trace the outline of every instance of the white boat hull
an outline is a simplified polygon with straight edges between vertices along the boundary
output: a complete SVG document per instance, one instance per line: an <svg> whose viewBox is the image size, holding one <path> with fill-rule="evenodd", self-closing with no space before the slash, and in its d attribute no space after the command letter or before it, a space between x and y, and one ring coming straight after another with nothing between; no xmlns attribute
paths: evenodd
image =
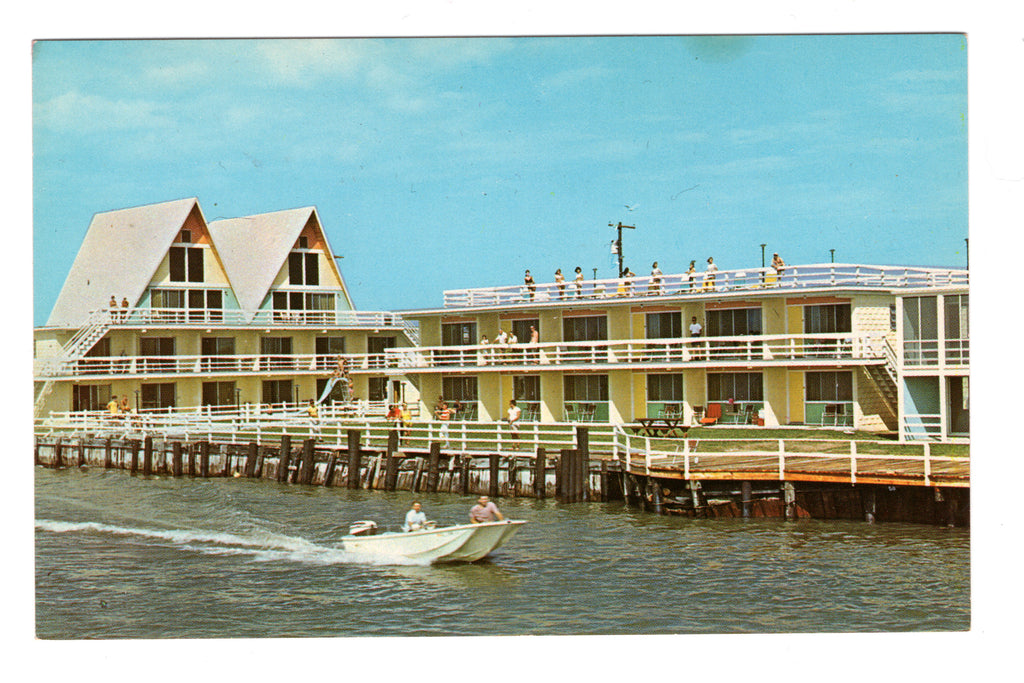
<svg viewBox="0 0 1024 683"><path fill-rule="evenodd" d="M398 556L415 560L434 562L472 562L480 559L507 542L525 521L519 520L504 520L506 521L461 525L410 532L401 532L370 535L344 536L342 540L344 551L354 553L381 556Z"/></svg>

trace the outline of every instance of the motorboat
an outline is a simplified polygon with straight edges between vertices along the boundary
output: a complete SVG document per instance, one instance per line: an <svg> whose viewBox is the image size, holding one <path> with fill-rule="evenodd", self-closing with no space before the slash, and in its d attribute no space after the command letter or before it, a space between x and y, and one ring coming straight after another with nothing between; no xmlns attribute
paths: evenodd
<svg viewBox="0 0 1024 683"><path fill-rule="evenodd" d="M350 525L349 534L341 538L345 552L382 556L398 556L410 559L432 562L475 562L510 540L525 520L511 520L440 527L429 525L422 529L404 532L379 532L376 523L371 520L361 520Z"/></svg>

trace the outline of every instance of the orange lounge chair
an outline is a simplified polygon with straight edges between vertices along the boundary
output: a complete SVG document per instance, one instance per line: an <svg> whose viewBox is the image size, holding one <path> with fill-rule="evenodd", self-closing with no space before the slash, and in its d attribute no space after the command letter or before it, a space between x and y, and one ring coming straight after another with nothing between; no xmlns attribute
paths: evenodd
<svg viewBox="0 0 1024 683"><path fill-rule="evenodd" d="M718 421L722 414L722 409L721 404L708 404L705 414L706 415L699 420L702 425L713 425Z"/></svg>

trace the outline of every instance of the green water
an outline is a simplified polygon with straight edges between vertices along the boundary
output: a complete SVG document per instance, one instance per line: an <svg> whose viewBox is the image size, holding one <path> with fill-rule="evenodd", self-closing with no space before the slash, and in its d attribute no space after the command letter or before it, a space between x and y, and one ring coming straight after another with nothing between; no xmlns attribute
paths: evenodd
<svg viewBox="0 0 1024 683"><path fill-rule="evenodd" d="M970 627L970 539L968 530L913 525L771 520L696 520L645 514L617 503L561 505L553 501L497 500L506 516L529 521L511 543L473 565L432 566L371 562L347 555L337 544L349 521L366 518L398 526L413 496L409 494L324 489L241 479L142 478L120 471L35 469L36 635L45 639L476 635L484 622L488 632L503 634L648 634L913 631L964 630ZM443 523L463 523L472 498L440 494L420 496L429 517Z"/></svg>

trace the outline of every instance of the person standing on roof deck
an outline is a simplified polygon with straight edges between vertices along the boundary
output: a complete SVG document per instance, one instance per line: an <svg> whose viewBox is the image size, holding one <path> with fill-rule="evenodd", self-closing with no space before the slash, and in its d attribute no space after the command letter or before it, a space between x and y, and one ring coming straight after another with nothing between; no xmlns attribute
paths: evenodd
<svg viewBox="0 0 1024 683"><path fill-rule="evenodd" d="M695 280L696 278L695 261L691 260L689 264L689 268L686 272L686 276L689 284L689 288L691 291L694 287Z"/></svg>
<svg viewBox="0 0 1024 683"><path fill-rule="evenodd" d="M584 279L581 267L577 266L575 269L576 276L575 277L574 282L576 289L576 298L582 298L582 286Z"/></svg>
<svg viewBox="0 0 1024 683"><path fill-rule="evenodd" d="M565 279L560 268L555 270L555 281L560 299L564 298L565 283Z"/></svg>
<svg viewBox="0 0 1024 683"><path fill-rule="evenodd" d="M111 296L109 304L111 322L118 322L118 306L116 298L113 294Z"/></svg>
<svg viewBox="0 0 1024 683"><path fill-rule="evenodd" d="M782 275L785 269L785 264L783 260L778 254L774 252L772 260L772 267L780 277Z"/></svg>
<svg viewBox="0 0 1024 683"><path fill-rule="evenodd" d="M662 271L659 269L657 260L652 264L651 279L648 289L649 293L658 294L662 294Z"/></svg>
<svg viewBox="0 0 1024 683"><path fill-rule="evenodd" d="M624 278L623 283L623 288L619 291L629 297L633 292L633 279L636 275L627 266L622 276Z"/></svg>
<svg viewBox="0 0 1024 683"><path fill-rule="evenodd" d="M713 261L713 257L708 257L706 272L704 278L704 284L705 288L713 289L718 269L717 265Z"/></svg>
<svg viewBox="0 0 1024 683"><path fill-rule="evenodd" d="M469 514L470 522L474 524L492 522L496 521L495 518L499 521L503 521L504 517L495 504L491 502L488 496L483 495L478 498L477 505L472 507Z"/></svg>
<svg viewBox="0 0 1024 683"><path fill-rule="evenodd" d="M413 501L411 508L406 515L402 530L406 532L410 532L419 530L425 527L427 523L426 515L421 511L421 503L418 501Z"/></svg>
<svg viewBox="0 0 1024 683"><path fill-rule="evenodd" d="M528 297L532 301L534 298L536 287L534 279L531 274L529 269L525 270L524 283L527 289Z"/></svg>
<svg viewBox="0 0 1024 683"><path fill-rule="evenodd" d="M128 316L129 303L127 297L123 297L121 304L121 321L123 322L127 320Z"/></svg>

